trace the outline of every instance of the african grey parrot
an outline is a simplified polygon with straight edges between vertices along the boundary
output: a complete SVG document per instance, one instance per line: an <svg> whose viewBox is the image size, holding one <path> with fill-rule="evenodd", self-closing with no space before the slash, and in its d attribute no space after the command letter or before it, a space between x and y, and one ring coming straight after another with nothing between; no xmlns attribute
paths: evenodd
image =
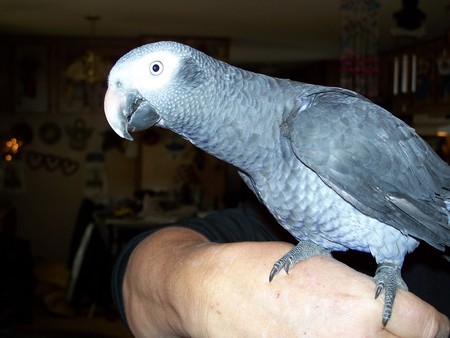
<svg viewBox="0 0 450 338"><path fill-rule="evenodd" d="M114 65L109 75L105 104L106 117L113 130L121 136L131 140L130 132L143 130L154 125L172 130L205 151L237 167L242 178L283 227L299 240L298 245L275 263L270 275L269 281L283 268L288 272L290 267L302 260L317 254L328 255L332 252L351 249L372 253L378 265L375 275L376 297L384 290L385 300L382 318L383 326L389 321L397 288L407 289L401 275L401 268L406 254L413 251L422 240L441 250L450 245L450 168L411 128L385 110L355 92L341 88L320 86L271 77L243 70L210 57L190 47L174 42L159 42L138 47L125 55Z"/></svg>

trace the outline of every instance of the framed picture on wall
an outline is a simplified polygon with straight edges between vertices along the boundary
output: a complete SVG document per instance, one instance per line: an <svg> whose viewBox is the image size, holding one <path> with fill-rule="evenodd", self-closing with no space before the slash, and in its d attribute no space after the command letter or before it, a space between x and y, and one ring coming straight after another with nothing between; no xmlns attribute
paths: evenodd
<svg viewBox="0 0 450 338"><path fill-rule="evenodd" d="M50 86L49 51L48 45L34 44L28 45L21 45L17 47L15 51L14 76L14 108L16 112L35 113L46 113L49 109L49 90Z"/></svg>

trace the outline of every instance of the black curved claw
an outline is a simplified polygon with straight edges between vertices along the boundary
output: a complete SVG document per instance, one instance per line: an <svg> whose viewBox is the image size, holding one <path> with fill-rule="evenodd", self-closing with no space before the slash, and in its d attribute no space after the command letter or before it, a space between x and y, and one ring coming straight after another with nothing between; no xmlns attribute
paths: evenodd
<svg viewBox="0 0 450 338"><path fill-rule="evenodd" d="M384 288L384 284L383 283L379 283L376 288L375 297L376 300L381 293Z"/></svg>
<svg viewBox="0 0 450 338"><path fill-rule="evenodd" d="M270 273L269 278L269 282L271 282L276 274L278 274L281 269L281 265L280 267L278 263L281 261L277 261L274 265Z"/></svg>
<svg viewBox="0 0 450 338"><path fill-rule="evenodd" d="M289 270L291 263L291 262L288 256L289 255L286 255L284 256L274 264L269 276L269 281L270 283L273 279L275 275L277 275L284 267L284 269L288 275L289 271Z"/></svg>
<svg viewBox="0 0 450 338"><path fill-rule="evenodd" d="M269 278L269 282L273 281L274 276L280 272L283 267L288 275L290 268L300 261L308 258L315 255L324 255L331 256L330 252L315 244L311 242L300 241L296 246L275 263L270 273Z"/></svg>
<svg viewBox="0 0 450 338"><path fill-rule="evenodd" d="M394 301L398 288L402 289L407 290L407 287L403 280L401 276L401 271L399 266L395 264L386 262L378 265L375 276L376 286L375 299L384 291L385 298L384 303L382 317L382 323L384 327L391 317Z"/></svg>

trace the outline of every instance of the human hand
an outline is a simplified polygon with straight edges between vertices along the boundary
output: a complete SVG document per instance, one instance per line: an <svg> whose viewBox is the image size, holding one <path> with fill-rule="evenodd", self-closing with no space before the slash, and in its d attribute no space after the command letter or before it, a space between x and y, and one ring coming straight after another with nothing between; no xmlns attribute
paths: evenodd
<svg viewBox="0 0 450 338"><path fill-rule="evenodd" d="M139 337L166 336L217 337L297 337L302 336L323 337L352 336L361 337L447 337L450 331L449 319L409 292L399 291L394 306L393 315L386 327L382 327L381 318L383 300L381 296L374 300L374 280L329 257L313 257L297 264L288 275L280 274L269 284L268 275L274 262L292 247L288 243L272 242L258 243L250 242L221 244L211 243L194 231L181 228L167 228L149 237L131 260L124 285L124 294L127 317L134 334Z"/></svg>
<svg viewBox="0 0 450 338"><path fill-rule="evenodd" d="M383 299L374 299L374 280L329 257L317 256L300 263L287 275L280 274L271 283L267 282L268 274L274 261L290 248L285 243L233 243L222 247L211 262L211 277L202 288L202 298L206 304L203 308L205 317L211 330L211 337L296 337L302 336L323 337L341 337L346 336L363 337L367 336L392 337L448 337L450 330L448 319L422 300L408 292L398 292L391 321L384 328L381 322Z"/></svg>

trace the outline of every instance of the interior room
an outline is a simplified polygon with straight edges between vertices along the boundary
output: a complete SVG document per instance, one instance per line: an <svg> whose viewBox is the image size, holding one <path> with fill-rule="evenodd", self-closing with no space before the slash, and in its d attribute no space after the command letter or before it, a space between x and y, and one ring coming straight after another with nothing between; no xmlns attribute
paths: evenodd
<svg viewBox="0 0 450 338"><path fill-rule="evenodd" d="M308 83L348 88L359 92L409 124L427 141L445 161L450 162L450 4L448 0L418 1L414 10L403 15L408 1L396 0L338 0L302 1L237 0L222 1L182 0L149 2L144 0L110 1L5 0L0 2L0 102L0 261L2 290L6 290L0 303L0 337L132 337L119 319L110 298L109 276L114 259L123 244L135 234L157 224L167 223L236 205L245 196L245 187L233 167L194 147L189 142L167 130L153 128L134 134L134 141L125 140L116 135L107 122L103 108L108 73L116 61L129 50L143 44L163 40L173 40L190 45L218 59L251 71Z"/></svg>

